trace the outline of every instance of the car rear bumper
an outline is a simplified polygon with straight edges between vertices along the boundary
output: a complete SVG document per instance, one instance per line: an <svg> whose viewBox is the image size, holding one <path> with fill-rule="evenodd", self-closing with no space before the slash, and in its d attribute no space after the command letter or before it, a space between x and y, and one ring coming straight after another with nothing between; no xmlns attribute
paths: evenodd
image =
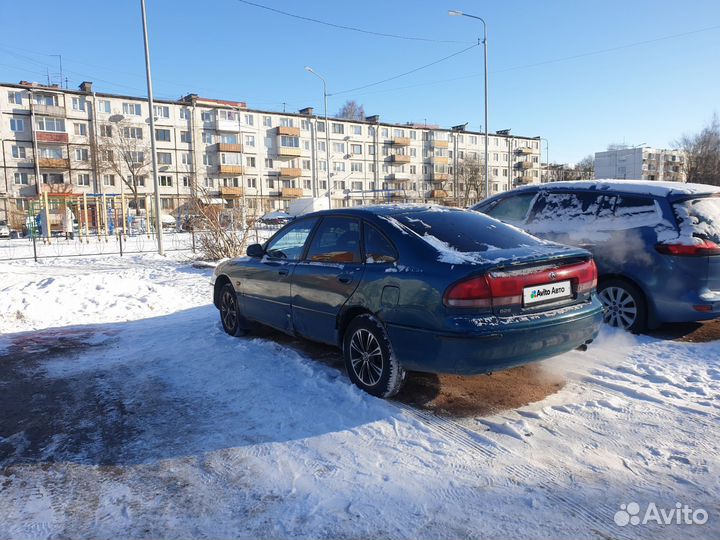
<svg viewBox="0 0 720 540"><path fill-rule="evenodd" d="M720 317L720 291L712 291L705 289L699 292L692 290L687 292L680 298L655 299L655 318L658 323L676 323L691 322L715 319Z"/></svg>
<svg viewBox="0 0 720 540"><path fill-rule="evenodd" d="M602 310L599 301L593 299L591 303L558 310L536 317L501 317L469 318L465 321L472 325L472 331L444 332L435 332L389 324L387 329L394 353L406 369L417 371L469 375L486 373L505 369L541 360L575 349L596 337L602 320Z"/></svg>

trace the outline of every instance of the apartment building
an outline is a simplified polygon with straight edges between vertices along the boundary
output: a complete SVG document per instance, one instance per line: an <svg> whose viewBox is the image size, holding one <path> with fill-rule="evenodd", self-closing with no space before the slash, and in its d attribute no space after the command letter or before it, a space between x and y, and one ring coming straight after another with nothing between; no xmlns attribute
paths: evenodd
<svg viewBox="0 0 720 540"><path fill-rule="evenodd" d="M43 192L124 194L141 209L153 190L150 137L155 137L162 211L171 214L190 196L202 196L209 204L242 205L257 214L286 207L292 198L330 195L333 208L387 200L451 203L471 190L458 166L468 160L484 161L484 134L464 130L462 126L450 129L424 125L383 123L377 115L360 120L328 119L328 124L309 107L294 113L250 109L245 102L208 99L192 94L175 101L157 100L154 107L155 133L150 134L148 102L145 98L95 92L91 82L83 82L77 91L22 81L18 84L0 84L0 220L27 209L30 201ZM493 193L540 181L540 139L501 133L489 135L491 189Z"/></svg>
<svg viewBox="0 0 720 540"><path fill-rule="evenodd" d="M635 147L633 148L619 148L595 153L594 171L596 179L606 179L610 178L623 179L633 179L659 181L673 181L686 182L684 165L685 157L683 151L679 150L658 149L649 147Z"/></svg>

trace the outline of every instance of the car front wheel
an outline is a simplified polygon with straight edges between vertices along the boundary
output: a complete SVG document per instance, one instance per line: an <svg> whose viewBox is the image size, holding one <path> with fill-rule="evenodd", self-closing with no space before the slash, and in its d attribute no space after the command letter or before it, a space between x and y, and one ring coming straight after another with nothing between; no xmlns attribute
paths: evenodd
<svg viewBox="0 0 720 540"><path fill-rule="evenodd" d="M645 331L647 324L647 312L643 293L635 286L620 279L610 279L600 283L598 290L598 296L603 306L603 312L604 322L613 326L635 333Z"/></svg>
<svg viewBox="0 0 720 540"><path fill-rule="evenodd" d="M225 332L232 336L238 337L245 334L245 329L244 320L240 312L237 295L233 287L230 283L226 283L221 290L220 295L219 309L222 326Z"/></svg>
<svg viewBox="0 0 720 540"><path fill-rule="evenodd" d="M376 318L370 315L360 315L352 320L345 332L343 342L343 354L348 375L354 384L363 390L377 397L388 398L396 394L402 386L406 373L393 354L387 335L383 326Z"/></svg>

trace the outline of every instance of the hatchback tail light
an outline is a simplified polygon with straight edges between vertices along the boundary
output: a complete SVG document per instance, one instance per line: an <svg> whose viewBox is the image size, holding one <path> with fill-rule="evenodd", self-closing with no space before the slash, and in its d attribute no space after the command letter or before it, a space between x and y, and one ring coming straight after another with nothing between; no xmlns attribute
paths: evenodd
<svg viewBox="0 0 720 540"><path fill-rule="evenodd" d="M692 245L678 244L657 244L655 248L660 254L679 256L699 256L720 255L720 246L714 242L707 240L702 240L700 243Z"/></svg>
<svg viewBox="0 0 720 540"><path fill-rule="evenodd" d="M532 286L562 281L570 280L576 293L584 293L591 292L597 285L597 270L593 259L579 263L559 267L545 268L541 270L526 270L490 272L480 276L476 276L460 281L449 287L444 296L444 303L450 307L461 307L484 308L517 305L522 303L524 288Z"/></svg>

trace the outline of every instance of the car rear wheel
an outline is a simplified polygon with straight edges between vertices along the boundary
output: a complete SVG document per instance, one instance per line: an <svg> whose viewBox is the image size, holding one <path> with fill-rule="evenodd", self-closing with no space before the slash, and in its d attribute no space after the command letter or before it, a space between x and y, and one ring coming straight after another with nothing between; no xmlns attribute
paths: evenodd
<svg viewBox="0 0 720 540"><path fill-rule="evenodd" d="M635 333L645 331L647 324L647 312L643 293L635 286L620 279L610 279L600 283L598 287L598 296L603 306L603 314L604 322L613 326Z"/></svg>
<svg viewBox="0 0 720 540"><path fill-rule="evenodd" d="M220 295L219 309L222 326L225 332L232 336L238 337L244 335L246 331L243 318L240 312L236 293L233 287L230 283L226 283L221 290Z"/></svg>
<svg viewBox="0 0 720 540"><path fill-rule="evenodd" d="M403 385L406 373L393 354L384 327L376 318L370 315L360 315L352 320L345 332L343 342L343 354L348 375L352 382L363 390L377 397L388 398L396 394Z"/></svg>

